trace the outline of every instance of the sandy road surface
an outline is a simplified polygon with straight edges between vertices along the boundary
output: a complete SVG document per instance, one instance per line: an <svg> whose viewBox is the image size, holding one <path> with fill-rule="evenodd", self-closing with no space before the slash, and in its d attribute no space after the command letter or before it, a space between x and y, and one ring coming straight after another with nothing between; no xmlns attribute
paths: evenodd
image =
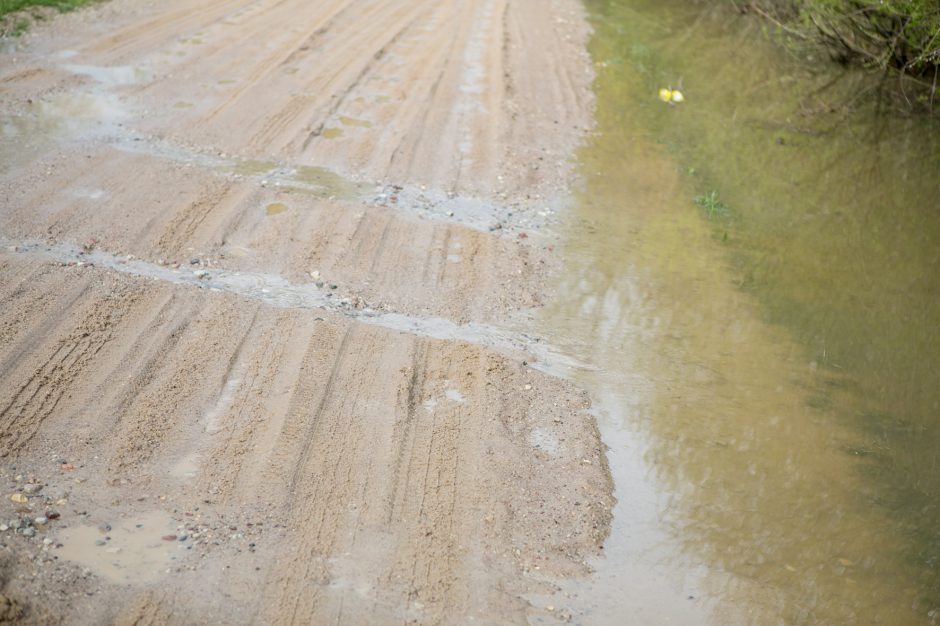
<svg viewBox="0 0 940 626"><path fill-rule="evenodd" d="M561 576L581 575L606 534L611 502L603 452L583 393L538 369L540 351L519 328L520 312L540 304L554 255L547 230L568 178L567 160L588 125L591 104L583 18L575 0L359 0L214 0L206 2L118 0L44 25L0 55L0 455L2 543L0 617L39 623L515 623L537 616L525 595L549 590Z"/></svg>

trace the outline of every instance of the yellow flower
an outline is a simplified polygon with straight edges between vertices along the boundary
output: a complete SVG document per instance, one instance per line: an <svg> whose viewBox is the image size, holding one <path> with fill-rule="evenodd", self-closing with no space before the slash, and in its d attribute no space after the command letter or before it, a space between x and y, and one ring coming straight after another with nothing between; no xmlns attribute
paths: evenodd
<svg viewBox="0 0 940 626"><path fill-rule="evenodd" d="M673 90L666 88L661 88L658 93L658 96L660 100L667 103L671 101L673 97Z"/></svg>
<svg viewBox="0 0 940 626"><path fill-rule="evenodd" d="M678 90L673 90L671 94L671 100L676 103L680 103L684 101L684 97L682 93Z"/></svg>

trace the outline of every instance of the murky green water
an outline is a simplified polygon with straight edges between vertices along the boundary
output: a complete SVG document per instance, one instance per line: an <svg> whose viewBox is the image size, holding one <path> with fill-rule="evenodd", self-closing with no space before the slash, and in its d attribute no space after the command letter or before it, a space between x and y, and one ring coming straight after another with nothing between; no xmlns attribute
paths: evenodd
<svg viewBox="0 0 940 626"><path fill-rule="evenodd" d="M563 590L585 623L661 622L897 624L940 622L940 265L940 126L935 119L900 117L879 104L871 77L798 58L766 40L757 22L739 16L724 4L665 0L588 0L596 31L591 47L597 67L598 130L580 156L584 185L577 195L558 298L542 319L543 331L600 370L580 374L599 402L619 499L612 535L593 581ZM726 209L710 216L692 200L713 190ZM659 87L681 87L686 102L667 106L656 97Z"/></svg>

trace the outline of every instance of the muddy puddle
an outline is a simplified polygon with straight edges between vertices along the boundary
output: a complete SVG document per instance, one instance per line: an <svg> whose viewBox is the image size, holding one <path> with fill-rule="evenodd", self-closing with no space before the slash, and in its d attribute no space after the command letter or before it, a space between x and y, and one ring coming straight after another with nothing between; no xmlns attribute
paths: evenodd
<svg viewBox="0 0 940 626"><path fill-rule="evenodd" d="M30 102L24 112L12 114L0 114L0 171L7 169L19 159L34 157L57 141L94 137L103 137L115 133L127 118L127 113L119 98L109 93L77 91L51 94Z"/></svg>
<svg viewBox="0 0 940 626"><path fill-rule="evenodd" d="M87 568L97 575L117 584L142 584L154 582L167 573L174 563L185 556L188 551L188 542L180 540L176 533L176 525L170 515L162 511L152 511L110 522L65 528L58 534L57 541L63 545L55 551L57 556Z"/></svg>
<svg viewBox="0 0 940 626"><path fill-rule="evenodd" d="M580 623L823 623L934 623L940 619L940 385L940 271L940 176L940 123L891 112L863 72L835 72L767 42L758 23L729 10L673 0L588 1L596 31L591 50L597 64L597 133L579 155L583 182L566 226L565 267L537 331L575 359L593 367L571 373L594 395L618 496L613 529L591 580L569 582L554 596L533 599L541 606L571 606ZM663 87L681 88L685 101L667 105L656 96Z"/></svg>

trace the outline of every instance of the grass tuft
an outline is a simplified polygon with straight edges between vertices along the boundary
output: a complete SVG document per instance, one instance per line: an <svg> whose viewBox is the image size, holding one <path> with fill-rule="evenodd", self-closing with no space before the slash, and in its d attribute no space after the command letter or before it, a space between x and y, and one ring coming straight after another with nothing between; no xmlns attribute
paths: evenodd
<svg viewBox="0 0 940 626"><path fill-rule="evenodd" d="M721 201L717 191L713 190L701 195L695 197L694 202L703 209L708 219L712 219L722 217L727 217L730 213L730 209Z"/></svg>

